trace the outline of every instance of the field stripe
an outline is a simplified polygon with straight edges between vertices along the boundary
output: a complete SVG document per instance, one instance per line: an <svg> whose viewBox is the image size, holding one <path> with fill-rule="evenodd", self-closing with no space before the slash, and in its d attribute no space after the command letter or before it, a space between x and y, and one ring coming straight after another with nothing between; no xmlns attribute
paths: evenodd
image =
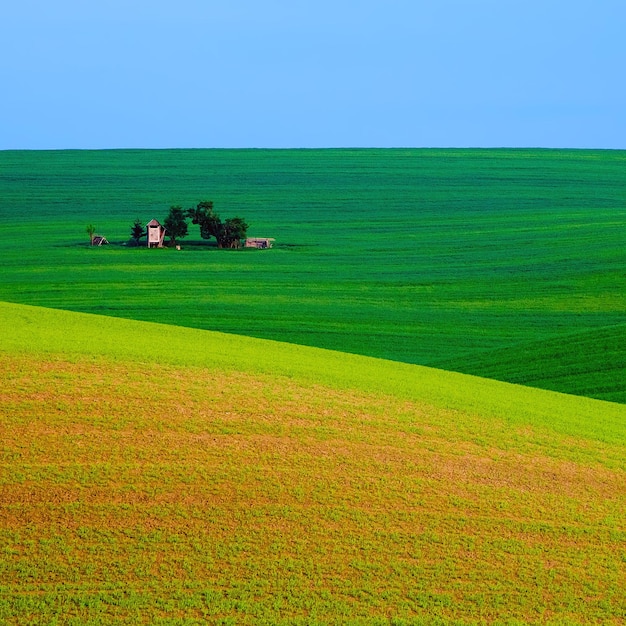
<svg viewBox="0 0 626 626"><path fill-rule="evenodd" d="M562 433L610 442L626 442L626 406L618 404L552 392L424 367L278 342L179 327L4 303L0 303L0 327L3 331L2 351L61 353L67 355L101 355L115 358L176 365L187 365L283 376L325 385L337 389L360 389L428 403L434 406L502 419L511 424L530 423Z"/></svg>

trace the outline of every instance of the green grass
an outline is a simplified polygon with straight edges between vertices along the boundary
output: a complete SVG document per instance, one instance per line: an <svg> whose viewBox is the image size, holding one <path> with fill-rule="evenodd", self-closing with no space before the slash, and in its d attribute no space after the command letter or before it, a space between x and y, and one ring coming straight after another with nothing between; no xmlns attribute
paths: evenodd
<svg viewBox="0 0 626 626"><path fill-rule="evenodd" d="M626 353L624 349L626 326L622 324L589 331L565 334L557 338L521 344L474 354L467 358L438 363L440 367L491 378L499 378L520 384L554 390L567 389L570 393L604 398L626 403L626 392L623 387L626 376ZM590 388L590 380L594 380L594 387ZM545 366L549 361L550 367Z"/></svg>
<svg viewBox="0 0 626 626"><path fill-rule="evenodd" d="M283 376L340 390L353 389L383 393L413 401L427 402L447 408L505 420L514 425L529 424L566 434L614 443L624 443L626 408L621 404L568 395L425 367L291 344L178 327L45 309L0 302L0 321L4 336L1 348L7 351L88 356L96 354L106 357L165 363L180 366L204 367Z"/></svg>
<svg viewBox="0 0 626 626"><path fill-rule="evenodd" d="M0 304L0 583L0 620L6 624L212 623L233 624L621 624L626 613L623 591L626 563L624 516L626 473L626 406L524 387L424 367L239 336L11 304Z"/></svg>
<svg viewBox="0 0 626 626"><path fill-rule="evenodd" d="M329 151L148 151L0 153L0 266L0 379L0 622L8 624L212 624L619 624L624 621L626 438L624 383L626 153L586 151L333 150ZM133 218L164 217L170 204L189 204L211 197L224 217L239 213L253 225L252 235L277 237L273 251L219 252L193 237L178 251L125 248ZM424 367L430 364L619 402L608 402ZM91 250L84 229L91 221L114 245Z"/></svg>
<svg viewBox="0 0 626 626"><path fill-rule="evenodd" d="M621 402L626 401L625 379L615 361L623 364L626 341L626 153L617 151L471 150L174 150L168 151L4 152L0 153L1 300L186 326L278 340L418 364L434 365ZM223 217L240 214L252 225L250 235L277 237L277 248L271 251L222 252L202 246L195 230L181 251L125 249L133 219L163 218L171 204L189 206L209 197ZM115 245L90 250L84 229L91 222ZM574 336L590 338L582 353L591 350L593 367L579 372L581 346L559 340ZM593 345L593 337L602 337L612 333L610 359ZM540 348L530 355L524 346Z"/></svg>

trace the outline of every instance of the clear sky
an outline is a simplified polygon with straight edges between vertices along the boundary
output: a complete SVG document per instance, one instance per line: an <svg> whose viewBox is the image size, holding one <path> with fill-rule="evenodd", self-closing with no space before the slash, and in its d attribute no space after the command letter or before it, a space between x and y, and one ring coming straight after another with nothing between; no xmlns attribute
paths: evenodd
<svg viewBox="0 0 626 626"><path fill-rule="evenodd" d="M0 16L0 149L159 147L525 147L626 148L626 0L93 0L22 0L4 3Z"/></svg>

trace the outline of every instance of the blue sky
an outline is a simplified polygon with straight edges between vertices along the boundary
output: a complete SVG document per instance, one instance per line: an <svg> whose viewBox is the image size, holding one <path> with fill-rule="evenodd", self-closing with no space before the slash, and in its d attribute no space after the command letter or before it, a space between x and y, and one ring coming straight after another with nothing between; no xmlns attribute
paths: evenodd
<svg viewBox="0 0 626 626"><path fill-rule="evenodd" d="M626 44L626 2L619 0L229 0L100 0L97 4L80 0L21 0L3 8L0 23L0 149L164 147L529 147L626 148Z"/></svg>

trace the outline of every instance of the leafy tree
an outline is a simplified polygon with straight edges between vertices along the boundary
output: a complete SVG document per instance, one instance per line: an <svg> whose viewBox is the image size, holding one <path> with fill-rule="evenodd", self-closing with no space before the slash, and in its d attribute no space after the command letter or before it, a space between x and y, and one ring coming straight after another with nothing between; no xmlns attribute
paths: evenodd
<svg viewBox="0 0 626 626"><path fill-rule="evenodd" d="M90 238L91 245L93 245L94 236L96 231L95 227L91 224L90 224L86 227L86 231Z"/></svg>
<svg viewBox="0 0 626 626"><path fill-rule="evenodd" d="M211 201L202 201L194 208L188 209L187 214L191 219L193 224L198 224L200 228L201 238L208 239L215 237L219 248L235 248L240 247L242 239L246 236L248 225L241 217L228 218L224 223L214 209L214 203Z"/></svg>
<svg viewBox="0 0 626 626"><path fill-rule="evenodd" d="M170 240L171 246L175 245L177 240L186 237L188 233L187 215L181 206L171 206L168 216L165 219L163 225Z"/></svg>
<svg viewBox="0 0 626 626"><path fill-rule="evenodd" d="M187 214L191 219L192 223L199 225L201 237L208 240L212 237L217 237L220 221L219 217L214 211L214 203L211 201L202 201L194 208L188 209Z"/></svg>
<svg viewBox="0 0 626 626"><path fill-rule="evenodd" d="M240 248L241 242L246 236L248 225L241 217L233 217L225 220L221 227L220 236L218 240L218 247Z"/></svg>
<svg viewBox="0 0 626 626"><path fill-rule="evenodd" d="M134 222L131 228L131 237L135 244L135 245L139 245L139 239L146 236L146 230L140 219L137 218Z"/></svg>

